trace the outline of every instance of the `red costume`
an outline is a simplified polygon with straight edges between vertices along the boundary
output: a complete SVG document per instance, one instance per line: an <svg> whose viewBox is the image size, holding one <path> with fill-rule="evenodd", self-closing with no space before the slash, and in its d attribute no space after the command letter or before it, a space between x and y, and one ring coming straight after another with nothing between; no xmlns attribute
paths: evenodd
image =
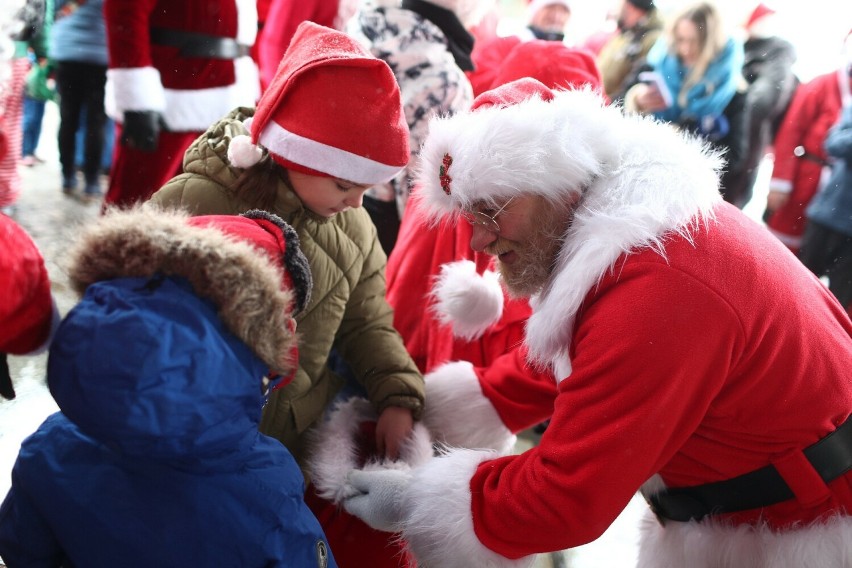
<svg viewBox="0 0 852 568"><path fill-rule="evenodd" d="M548 414L552 419L539 445L519 455L501 456L495 451L451 449L405 476L392 471L352 473L349 478L360 492L344 502L347 509L376 524L399 530L419 563L430 566L530 567L536 553L576 547L600 537L640 488L667 520L664 525L650 517L643 527L639 567L667 567L844 565L852 535L852 429L852 322L830 292L769 233L721 199L718 189L719 158L665 125L622 113L588 92L552 92L528 78L481 95L471 112L434 120L421 153L420 198L429 217L446 217L484 202L494 207L518 195L577 200L549 278L533 301L525 341L533 361L551 368L558 379L550 396L530 377L516 376L496 385L485 382L468 363L449 363L426 376L429 423L437 440L446 437L437 425L447 425L456 447L485 447L464 442L463 437L532 425ZM741 506L751 494L734 493L729 513L713 511L730 493L704 503L701 512L687 517L659 505L662 499L766 468L784 491L773 491L767 504ZM829 442L838 453L827 470L812 450ZM450 155L452 169L441 168Z"/></svg>
<svg viewBox="0 0 852 568"><path fill-rule="evenodd" d="M184 151L205 129L237 106L254 106L259 94L257 67L248 53L257 33L257 12L254 0L106 0L104 10L107 26L110 67L108 74L106 101L107 113L121 125L128 111L158 112L162 120L156 150L149 152L121 144L121 127L118 131L109 189L105 201L106 205L126 205L145 200L157 189L181 170Z"/></svg>
<svg viewBox="0 0 852 568"><path fill-rule="evenodd" d="M767 223L770 230L794 253L798 252L806 222L804 210L820 187L820 181L830 168L823 145L827 132L838 121L843 100L850 100L850 78L845 69L818 76L797 88L774 142L775 161L769 190L789 193L789 200L768 218Z"/></svg>

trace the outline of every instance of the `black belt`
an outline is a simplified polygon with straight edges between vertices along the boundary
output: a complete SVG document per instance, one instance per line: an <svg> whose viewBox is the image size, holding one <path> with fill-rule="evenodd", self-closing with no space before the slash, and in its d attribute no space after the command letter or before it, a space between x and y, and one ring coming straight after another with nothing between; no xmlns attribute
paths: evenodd
<svg viewBox="0 0 852 568"><path fill-rule="evenodd" d="M647 498L649 505L662 524L666 520L680 521L699 520L708 515L737 512L770 506L794 498L794 494L775 467L771 464L765 467L731 479L698 486L666 489ZM824 481L828 483L852 469L852 419L847 419L845 423L819 441L803 450L803 454Z"/></svg>
<svg viewBox="0 0 852 568"><path fill-rule="evenodd" d="M251 46L240 44L233 38L217 36L194 32L161 28L150 28L150 40L153 44L178 48L180 56L189 58L193 57L200 58L232 60L249 54Z"/></svg>
<svg viewBox="0 0 852 568"><path fill-rule="evenodd" d="M818 164L822 166L827 166L831 164L827 161L813 154L807 152L802 145L795 147L793 152L796 157L804 159Z"/></svg>

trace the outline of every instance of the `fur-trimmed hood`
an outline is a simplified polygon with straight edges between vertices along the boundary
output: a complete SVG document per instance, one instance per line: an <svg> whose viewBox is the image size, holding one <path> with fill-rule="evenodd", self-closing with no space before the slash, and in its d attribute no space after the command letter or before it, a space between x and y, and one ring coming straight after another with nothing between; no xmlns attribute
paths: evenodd
<svg viewBox="0 0 852 568"><path fill-rule="evenodd" d="M583 195L561 250L553 276L543 292L533 300L534 312L527 325L527 341L533 361L551 365L559 378L571 373L568 351L574 319L587 293L614 265L619 256L649 246L663 253L666 233L689 234L713 217L713 207L721 201L717 177L723 161L700 141L649 118L624 114L620 108L606 106L600 96L590 91L556 91L549 102L536 95L508 106L492 105L432 122L429 135L421 151L419 180L425 208L435 220L481 201L496 205L519 193L532 193L557 201Z"/></svg>
<svg viewBox="0 0 852 568"><path fill-rule="evenodd" d="M212 227L190 226L187 213L164 211L147 206L127 211L111 211L85 230L70 252L68 271L71 286L81 295L92 283L124 277L152 277L158 274L183 277L188 280L196 294L209 300L216 306L220 317L230 331L253 350L269 367L287 373L294 365L291 351L296 339L287 323L296 299L293 290L282 288L282 276L275 267L248 243L226 235ZM292 245L298 248L298 239Z"/></svg>

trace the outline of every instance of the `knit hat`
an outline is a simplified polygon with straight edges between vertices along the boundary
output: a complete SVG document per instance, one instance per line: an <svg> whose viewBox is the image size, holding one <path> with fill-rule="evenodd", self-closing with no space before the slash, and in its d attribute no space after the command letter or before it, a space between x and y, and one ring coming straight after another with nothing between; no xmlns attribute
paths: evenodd
<svg viewBox="0 0 852 568"><path fill-rule="evenodd" d="M299 26L283 58L272 82L261 98L249 126L251 137L237 136L230 143L228 157L231 165L243 168L251 166L262 157L258 144L267 150L275 161L284 167L313 175L341 178L358 184L370 185L387 182L408 164L409 156L409 135L398 86L391 70L385 62L372 56L360 45L346 34L306 21Z"/></svg>
<svg viewBox="0 0 852 568"><path fill-rule="evenodd" d="M23 355L37 351L48 343L52 331L58 323L58 314L53 303L48 275L43 258L36 245L26 232L9 217L0 214L0 240L4 244L0 249L0 271L4 275L0 280L0 346L0 395L8 399L16 398L6 361L6 354Z"/></svg>
<svg viewBox="0 0 852 568"><path fill-rule="evenodd" d="M559 42L543 40L533 40L518 44L503 61L498 70L491 87L493 89L515 80L527 77L536 79L551 89L566 88L570 87L579 88L588 85L601 92L601 77L594 58L591 53L583 49L570 48Z"/></svg>
<svg viewBox="0 0 852 568"><path fill-rule="evenodd" d="M495 206L520 193L536 194L556 200L578 191L589 183L601 170L600 156L611 146L599 133L605 131L602 121L609 120L611 113L601 112L606 103L600 95L589 90L553 91L535 79L525 78L501 86L478 96L469 112L431 119L429 133L421 149L418 179L423 205L428 216L435 218L469 208L479 201Z"/></svg>
<svg viewBox="0 0 852 568"><path fill-rule="evenodd" d="M540 10L545 7L553 5L560 5L566 8L570 13L571 7L567 0L528 0L528 6L527 11L528 19L530 19Z"/></svg>
<svg viewBox="0 0 852 568"><path fill-rule="evenodd" d="M627 0L628 3L637 8L646 12L647 12L655 8L653 0Z"/></svg>
<svg viewBox="0 0 852 568"><path fill-rule="evenodd" d="M70 255L69 279L73 288L82 295L91 284L119 278L140 278L181 277L187 281L196 295L212 302L226 328L252 350L271 369L284 374L295 370L296 342L291 317L309 302L312 281L307 261L300 251L298 238L294 230L277 216L261 211L250 211L240 216L202 216L190 218L184 213L163 211L146 206L125 211L111 210L85 229Z"/></svg>

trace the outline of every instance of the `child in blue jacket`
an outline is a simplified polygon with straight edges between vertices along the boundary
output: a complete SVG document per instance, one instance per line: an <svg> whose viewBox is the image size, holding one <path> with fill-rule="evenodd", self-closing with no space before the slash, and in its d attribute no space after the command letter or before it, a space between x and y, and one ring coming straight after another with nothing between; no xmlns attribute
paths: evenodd
<svg viewBox="0 0 852 568"><path fill-rule="evenodd" d="M320 525L303 501L304 477L288 450L277 441L257 432L267 389L282 385L295 367L296 341L292 316L306 305L312 281L294 230L274 215L257 211L238 216L187 216L145 208L110 212L85 229L71 256L70 281L84 297L59 325L48 355L48 385L60 409L23 443L12 473L12 486L0 510L0 555L8 567L146 567L155 566L336 567Z"/></svg>

